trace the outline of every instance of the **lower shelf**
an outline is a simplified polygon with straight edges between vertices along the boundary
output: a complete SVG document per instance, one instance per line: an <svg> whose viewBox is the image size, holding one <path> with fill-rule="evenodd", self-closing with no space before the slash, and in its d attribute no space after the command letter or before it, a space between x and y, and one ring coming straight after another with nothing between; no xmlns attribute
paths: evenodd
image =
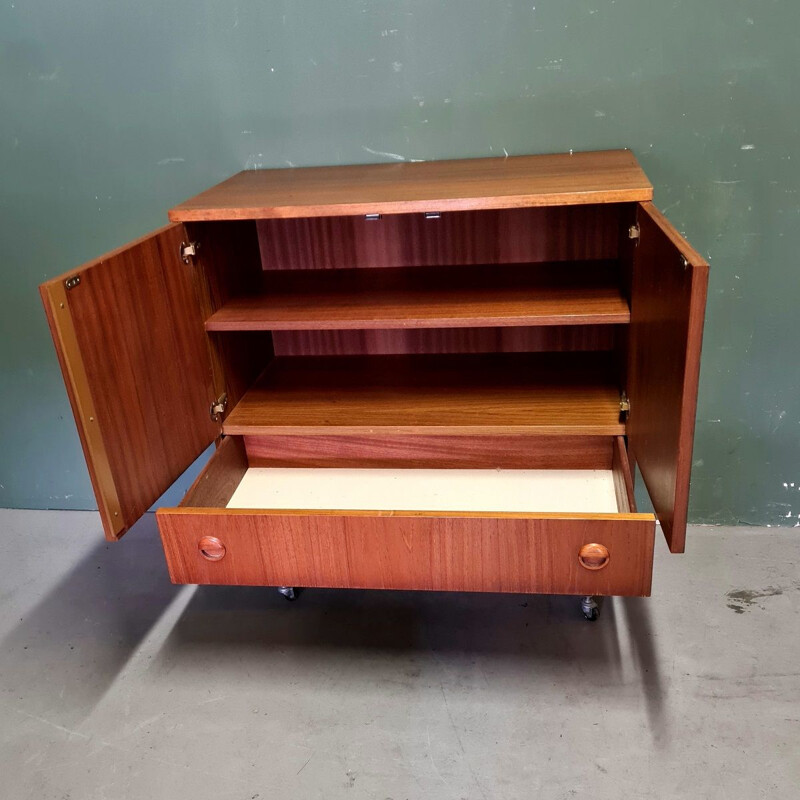
<svg viewBox="0 0 800 800"><path fill-rule="evenodd" d="M655 521L652 515L629 512L630 483L623 445L619 444L611 470L512 470L495 472L484 470L448 470L250 469L242 441L227 437L179 508L159 510L157 516L172 581L180 583L391 589L609 595L649 595Z"/></svg>
<svg viewBox="0 0 800 800"><path fill-rule="evenodd" d="M399 434L500 434L622 435L626 427L620 419L620 390L612 352L560 352L556 353L519 353L302 357L277 357L224 420L223 430L227 435L320 434L359 435L366 431Z"/></svg>

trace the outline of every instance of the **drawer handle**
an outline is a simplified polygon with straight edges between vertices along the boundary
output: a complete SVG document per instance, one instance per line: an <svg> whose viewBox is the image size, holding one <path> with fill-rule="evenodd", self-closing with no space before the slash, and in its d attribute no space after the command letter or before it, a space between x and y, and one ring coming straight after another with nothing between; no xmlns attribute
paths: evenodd
<svg viewBox="0 0 800 800"><path fill-rule="evenodd" d="M226 554L226 548L222 541L215 537L207 536L200 539L198 543L198 548L202 557L210 561L220 561Z"/></svg>
<svg viewBox="0 0 800 800"><path fill-rule="evenodd" d="M607 566L610 560L610 555L608 550L604 545L597 543L590 543L582 546L579 552L578 558L580 565L587 569L594 571L602 569Z"/></svg>

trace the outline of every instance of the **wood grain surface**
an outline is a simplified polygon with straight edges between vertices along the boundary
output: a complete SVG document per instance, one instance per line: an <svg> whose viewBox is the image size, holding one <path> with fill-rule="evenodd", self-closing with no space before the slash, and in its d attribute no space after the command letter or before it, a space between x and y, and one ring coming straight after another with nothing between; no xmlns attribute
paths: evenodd
<svg viewBox="0 0 800 800"><path fill-rule="evenodd" d="M262 219L257 222L263 269L267 271L323 269L379 268L572 261L618 258L620 218L621 211L637 204L609 204L450 212L431 220L423 214L391 214L374 221L358 216L287 219Z"/></svg>
<svg viewBox="0 0 800 800"><path fill-rule="evenodd" d="M253 467L271 467L286 466L309 467L461 468L470 469L612 469L612 438L601 436L486 436L388 435L370 434L359 436L293 436L245 436L244 441L249 465Z"/></svg>
<svg viewBox="0 0 800 800"><path fill-rule="evenodd" d="M310 217L376 213L442 212L447 211L641 201L652 199L652 187L631 152L626 150L444 161L244 171L172 209L168 214L173 222L209 220Z"/></svg>
<svg viewBox="0 0 800 800"><path fill-rule="evenodd" d="M224 508L237 488L249 466L243 440L239 437L223 437L219 442L216 451L187 492L180 504L182 507L205 508Z"/></svg>
<svg viewBox="0 0 800 800"><path fill-rule="evenodd" d="M275 356L383 355L456 353L527 353L565 351L604 351L613 350L627 326L607 325L560 325L553 326L498 327L488 328L425 328L391 329L272 331L272 339ZM220 333L220 337L252 334Z"/></svg>
<svg viewBox="0 0 800 800"><path fill-rule="evenodd" d="M642 204L638 217L641 232L640 244L635 257L632 285L628 389L631 405L628 427L630 446L672 552L683 552L685 544L689 488L703 326L709 268L702 257L689 245L652 204Z"/></svg>
<svg viewBox="0 0 800 800"><path fill-rule="evenodd" d="M610 324L627 324L630 315L628 305L622 296L615 262L568 262L560 264L486 265L472 267L398 268L375 270L352 270L278 271L264 274L263 293L242 295L227 302L205 322L207 331L256 331L326 329L419 328Z"/></svg>
<svg viewBox="0 0 800 800"><path fill-rule="evenodd" d="M654 522L652 515L510 515L506 516L357 513L263 512L202 509L160 509L157 516L171 579L176 583L240 585L288 585L310 587L610 595L649 595L651 583ZM604 545L610 553L609 565L600 571L585 570L577 559L582 546L593 541ZM204 536L218 537L227 554L213 563L202 556L197 545Z"/></svg>
<svg viewBox="0 0 800 800"><path fill-rule="evenodd" d="M262 277L258 239L254 223L247 221L237 222L197 223L187 224L187 241L197 242L198 253L184 269L194 273L200 307L205 320L234 297L256 293L260 290ZM222 338L213 334L207 337L215 378L215 398L225 393L231 408L263 370L273 354L271 334L267 331L245 334L233 332Z"/></svg>
<svg viewBox="0 0 800 800"><path fill-rule="evenodd" d="M209 419L208 407L214 396L211 362L191 274L179 258L179 244L186 235L182 226L172 225L44 284L40 289L47 306L53 331L107 537L118 539L161 495L218 434L218 426ZM74 288L63 292L65 278L78 276L81 282ZM73 347L64 348L65 324L71 331ZM110 504L104 486L112 486L117 508ZM107 483L97 481L107 473ZM91 404L79 400L90 396Z"/></svg>
<svg viewBox="0 0 800 800"><path fill-rule="evenodd" d="M377 356L276 358L227 417L222 430L229 435L402 433L409 434L513 434L619 435L626 429L619 418L619 388L614 375L612 357L602 353Z"/></svg>
<svg viewBox="0 0 800 800"><path fill-rule="evenodd" d="M612 438L612 469L617 505L621 512L637 512L633 486L633 478L626 445L624 437L619 436Z"/></svg>

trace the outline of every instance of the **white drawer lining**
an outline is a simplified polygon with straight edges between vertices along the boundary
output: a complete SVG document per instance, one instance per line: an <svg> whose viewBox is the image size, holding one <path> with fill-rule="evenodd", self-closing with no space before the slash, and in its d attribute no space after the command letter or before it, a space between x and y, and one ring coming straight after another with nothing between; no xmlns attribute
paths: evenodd
<svg viewBox="0 0 800 800"><path fill-rule="evenodd" d="M459 469L353 469L331 468L249 468L226 506L231 509L413 510L431 511L619 513L611 470L503 470Z"/></svg>

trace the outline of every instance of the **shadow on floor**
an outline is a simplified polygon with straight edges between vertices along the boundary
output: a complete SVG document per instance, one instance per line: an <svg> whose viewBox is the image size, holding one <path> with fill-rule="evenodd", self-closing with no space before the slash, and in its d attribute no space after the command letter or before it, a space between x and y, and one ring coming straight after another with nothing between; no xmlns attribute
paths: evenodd
<svg viewBox="0 0 800 800"><path fill-rule="evenodd" d="M309 589L291 604L271 588L229 587L198 587L166 638L152 667L167 670L174 676L210 664L225 663L225 678L252 665L262 681L288 652L292 666L313 660L316 664L380 656L384 662L399 664L428 656L457 663L488 658L500 670L509 667L517 674L547 674L570 690L570 683L602 687L630 680L630 670L637 670L644 688L651 726L657 734L662 728L662 691L647 599L617 598L605 600L598 623L584 621L577 597ZM60 724L71 725L90 712L182 589L169 583L153 515L147 514L121 544L99 544L18 623L0 647L0 669L7 691L18 696L30 714L58 714Z"/></svg>
<svg viewBox="0 0 800 800"><path fill-rule="evenodd" d="M306 589L295 602L287 602L275 589L243 587L199 587L183 612L162 649L161 660L171 664L185 660L187 666L213 662L216 654L225 653L229 659L260 665L272 660L275 651L296 656L293 663L301 663L307 655L317 662L327 659L368 659L377 654L400 661L429 655L457 660L489 657L496 666L513 665L514 671L548 671L568 684L572 677L585 683L588 675L597 687L626 681L622 664L641 674L637 682L644 684L651 727L659 733L662 713L661 688L647 598L611 598L604 600L599 621L591 623L584 620L577 597Z"/></svg>
<svg viewBox="0 0 800 800"><path fill-rule="evenodd" d="M99 542L33 609L25 613L0 645L0 672L5 690L23 702L29 713L58 714L63 724L69 724L87 713L103 695L181 588L170 584L153 515L147 514L127 535L123 543Z"/></svg>

